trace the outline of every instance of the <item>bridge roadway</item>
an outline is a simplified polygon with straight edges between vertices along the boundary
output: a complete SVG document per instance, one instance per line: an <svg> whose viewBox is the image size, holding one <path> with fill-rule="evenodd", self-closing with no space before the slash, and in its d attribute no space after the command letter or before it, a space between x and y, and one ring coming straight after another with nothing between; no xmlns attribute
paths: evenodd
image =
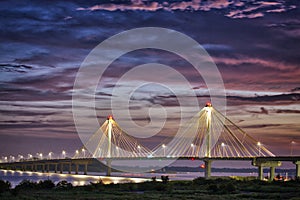
<svg viewBox="0 0 300 200"><path fill-rule="evenodd" d="M275 167L281 166L281 162L293 162L296 166L296 177L300 179L300 156L277 156L275 157L209 157L211 158L205 157L121 157L101 158L97 158L103 161L106 161L107 167L107 175L110 176L111 174L111 163L115 160L163 160L170 159L188 160L192 159L199 160L203 160L205 163L205 178L211 178L211 165L213 161L231 160L242 161L251 161L252 165L258 167L258 178L263 181L263 171L264 167L270 167L270 175L269 180L273 180L275 176ZM64 165L68 167L68 173L71 174L72 170L72 166L75 166L75 174L78 174L80 165L84 165L84 174L86 175L88 172L88 165L92 163L96 158L80 158L76 159L62 159L40 160L36 160L16 162L6 163L0 163L0 169L21 170L25 171L27 170L36 171L49 172L51 166L54 167L54 172L57 173L58 171L58 165L59 167L59 172L63 173L64 169Z"/></svg>
<svg viewBox="0 0 300 200"><path fill-rule="evenodd" d="M0 163L0 169L17 170L27 171L29 167L29 170L34 171L49 172L52 166L53 171L56 173L58 172L58 168L60 173L64 173L64 167L67 166L67 170L70 175L73 167L71 166L75 166L75 174L78 174L79 170L79 166L82 165L84 166L84 174L87 175L88 169L88 165L92 163L93 159L87 158L82 158L78 159L58 159L38 160L29 160L17 162L4 163Z"/></svg>

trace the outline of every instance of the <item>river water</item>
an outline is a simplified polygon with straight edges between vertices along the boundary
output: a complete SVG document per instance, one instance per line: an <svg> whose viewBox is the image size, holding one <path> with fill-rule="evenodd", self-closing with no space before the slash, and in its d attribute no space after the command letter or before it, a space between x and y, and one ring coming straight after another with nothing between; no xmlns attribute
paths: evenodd
<svg viewBox="0 0 300 200"><path fill-rule="evenodd" d="M108 177L103 173L90 173L90 175L61 174L53 173L29 172L6 170L0 170L0 179L9 181L12 185L14 187L19 184L22 180L28 180L36 182L49 179L53 181L56 185L59 181L65 180L75 186L82 185L86 185L91 183L89 182L97 182L100 180L102 180L104 184L117 183L135 182L135 183L147 181L151 180L151 177L157 177L158 180L162 175L169 176L169 180L192 180L198 177L204 177L204 172L188 172L182 173L184 172L170 173L113 173L112 176ZM213 173L214 176L257 176L257 173Z"/></svg>

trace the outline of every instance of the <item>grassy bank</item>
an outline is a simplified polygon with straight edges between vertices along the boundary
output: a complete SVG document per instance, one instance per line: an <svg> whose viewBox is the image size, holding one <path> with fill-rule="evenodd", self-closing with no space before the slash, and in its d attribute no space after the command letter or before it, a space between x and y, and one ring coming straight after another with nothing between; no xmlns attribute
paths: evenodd
<svg viewBox="0 0 300 200"><path fill-rule="evenodd" d="M65 181L60 182L56 185L50 180L43 181L36 183L25 180L13 189L11 189L8 182L0 181L0 199L4 200L7 199L74 199L131 199L189 199L247 199L300 199L300 181L278 182L265 182L253 180L218 179L210 180L206 180L202 178L198 178L192 181L170 181L158 182L154 181L141 183L134 183L114 184L104 185L101 181L98 183L94 183L84 186L78 186L74 187Z"/></svg>

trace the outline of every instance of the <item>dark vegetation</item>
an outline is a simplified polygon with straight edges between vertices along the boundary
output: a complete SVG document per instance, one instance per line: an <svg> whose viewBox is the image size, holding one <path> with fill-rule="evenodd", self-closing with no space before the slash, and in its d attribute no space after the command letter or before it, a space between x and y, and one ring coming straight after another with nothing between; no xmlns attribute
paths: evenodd
<svg viewBox="0 0 300 200"><path fill-rule="evenodd" d="M197 178L192 181L169 181L168 176L162 176L160 182L153 176L152 181L140 183L134 183L112 184L105 185L101 180L95 183L91 183L85 186L75 186L65 181L55 184L50 180L41 181L37 183L26 180L23 181L12 190L10 182L0 180L0 200L11 199L96 199L181 199L231 199L300 199L300 181L294 180L286 182L275 181L269 182L254 180L248 180L244 178L237 179L221 178L207 180L203 178Z"/></svg>

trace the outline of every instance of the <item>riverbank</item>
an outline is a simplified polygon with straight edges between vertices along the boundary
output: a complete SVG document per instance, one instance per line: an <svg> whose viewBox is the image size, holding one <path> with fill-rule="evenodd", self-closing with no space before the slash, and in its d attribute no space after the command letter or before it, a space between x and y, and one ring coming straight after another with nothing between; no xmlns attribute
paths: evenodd
<svg viewBox="0 0 300 200"><path fill-rule="evenodd" d="M154 180L140 183L105 184L100 180L96 183L91 183L84 186L74 186L66 181L62 181L57 184L55 184L50 180L41 181L37 183L29 181L23 181L13 189L10 189L8 182L1 181L1 187L0 199L4 200L13 199L85 199L170 199L242 199L300 199L300 182L296 181L280 182L281 181L269 182L254 180L238 179L223 179L219 178L212 180L206 180L202 178L198 178L191 181L169 181L166 179L162 182Z"/></svg>

